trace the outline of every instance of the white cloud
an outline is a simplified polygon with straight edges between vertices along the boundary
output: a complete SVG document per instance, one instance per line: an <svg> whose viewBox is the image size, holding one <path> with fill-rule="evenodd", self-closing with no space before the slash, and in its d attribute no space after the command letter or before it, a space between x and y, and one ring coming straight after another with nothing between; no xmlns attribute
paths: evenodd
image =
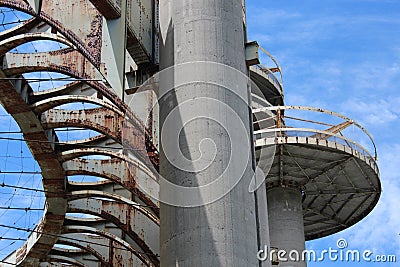
<svg viewBox="0 0 400 267"><path fill-rule="evenodd" d="M341 109L346 113L351 113L354 117L358 121L365 126L371 127L380 127L385 126L389 127L395 122L399 120L400 111L398 109L400 102L400 97L386 97L383 99L362 99L355 97L356 98L351 98L341 104Z"/></svg>

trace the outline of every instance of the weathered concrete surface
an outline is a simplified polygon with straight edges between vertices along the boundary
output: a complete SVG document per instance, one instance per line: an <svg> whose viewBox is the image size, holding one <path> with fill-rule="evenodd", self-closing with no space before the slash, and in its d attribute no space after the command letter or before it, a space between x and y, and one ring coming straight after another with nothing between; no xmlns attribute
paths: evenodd
<svg viewBox="0 0 400 267"><path fill-rule="evenodd" d="M301 256L305 248L304 226L303 221L302 197L301 192L298 188L294 188L274 187L267 192L268 200L268 210L270 233L270 237L271 247L280 250L284 250L287 254L283 257L290 259L289 256L296 257L296 251ZM299 261L289 261L281 261L279 266L286 267L305 267L307 262ZM290 254L295 250L294 254Z"/></svg>
<svg viewBox="0 0 400 267"><path fill-rule="evenodd" d="M250 96L246 84L229 88L211 83L218 76L222 83L229 77L229 71L246 76L247 70L245 63L244 46L245 40L243 22L242 0L224 1L216 0L198 1L167 0L160 3L160 27L161 31L160 50L160 58L161 70L179 64L200 61L215 62L228 65L233 68L213 65L211 69L201 64L193 69L177 68L173 71L160 74L160 130L170 129L166 123L169 114L175 112L176 116L172 123L180 129L178 147L171 147L168 142L174 142L178 137L175 132L166 132L160 135L160 174L173 183L180 186L198 188L214 181L220 175L227 183L214 191L230 186L230 182L238 176L242 178L236 186L226 194L221 194L218 200L210 204L194 207L181 207L161 203L160 211L161 225L160 235L161 249L161 265L165 267L172 266L257 266L257 227L254 195L248 192L252 166L252 150L245 144L251 141L250 132L250 121L248 100ZM245 127L248 136L238 142L233 138L240 128ZM198 190L188 202L196 198L208 197L212 193ZM183 167L173 165L186 160L174 158L180 151L189 162ZM172 194L161 183L160 190L161 199ZM183 80L187 83L164 94L170 85L174 86ZM185 202L183 193L178 191L176 198L170 201ZM197 158L209 163L208 167L203 169L198 166ZM229 169L227 165L240 166L244 161L244 168ZM189 84L198 80L201 75L202 82L197 84ZM237 155L231 152L237 149L242 152ZM180 112L173 109L177 107L182 108ZM215 159L211 154L215 148ZM200 144L204 145L204 154Z"/></svg>

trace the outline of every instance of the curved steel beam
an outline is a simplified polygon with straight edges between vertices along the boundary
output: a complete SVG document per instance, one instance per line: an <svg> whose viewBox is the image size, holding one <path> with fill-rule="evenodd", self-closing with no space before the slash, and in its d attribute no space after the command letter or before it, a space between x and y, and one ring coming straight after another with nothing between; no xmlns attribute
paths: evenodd
<svg viewBox="0 0 400 267"><path fill-rule="evenodd" d="M80 149L75 149L67 151L61 152L60 155L63 162L64 162L81 157L92 155L108 156L112 158L118 158L122 159L129 164L132 164L136 168L140 169L142 171L151 178L156 181L158 181L158 177L157 173L154 173L153 170L141 162L136 160L117 152L103 149L95 148L78 148Z"/></svg>
<svg viewBox="0 0 400 267"><path fill-rule="evenodd" d="M76 191L70 192L67 194L67 198L68 202L73 201L71 200L90 198L104 198L120 202L133 207L137 210L143 214L156 224L159 225L159 218L156 216L146 208L135 202L119 195L111 193L103 192L104 191L86 190L82 190L80 191Z"/></svg>
<svg viewBox="0 0 400 267"><path fill-rule="evenodd" d="M32 54L13 54L7 53L3 59L3 69L6 75L20 75L24 73L38 71L53 71L69 75L73 77L80 78L96 79L103 80L102 75L78 51L70 49L63 49L57 51ZM134 151L138 151L149 150L149 156L143 153L142 158L147 163L152 162L156 168L159 164L157 150L151 140L152 133L145 127L143 123L114 92L100 83L88 80L87 84L109 99L113 103L117 106L124 115L119 118L119 141L123 132L126 137L127 145L132 147ZM126 127L122 122L125 118ZM136 147L139 143L141 147Z"/></svg>
<svg viewBox="0 0 400 267"><path fill-rule="evenodd" d="M85 159L73 159L64 163L63 166L67 176L80 175L86 175L104 178L114 182L122 186L136 195L146 204L152 207L153 211L158 214L159 207L143 192L152 192L154 194L159 191L159 184L152 178L135 166L129 164L122 159L117 158L107 160ZM93 187L94 183L91 183L87 186ZM82 183L75 183L78 184L85 185ZM144 191L142 191L145 186Z"/></svg>
<svg viewBox="0 0 400 267"><path fill-rule="evenodd" d="M93 97L81 95L60 95L62 96L57 96L42 100L35 103L31 106L36 113L43 113L43 112L53 108L64 104L80 102L79 103L85 102L83 103L89 103L97 105L105 108L112 111L121 116L125 115L118 108L111 104L101 99Z"/></svg>
<svg viewBox="0 0 400 267"><path fill-rule="evenodd" d="M37 17L32 17L32 18L9 29L0 32L0 39L1 41L14 36L16 35L23 34L28 32L40 24L40 19L36 18Z"/></svg>
<svg viewBox="0 0 400 267"><path fill-rule="evenodd" d="M35 92L32 92L31 96L30 97L30 103L34 103L54 97L64 95L82 95L93 96L97 91L86 84L82 81L78 80L59 87ZM85 93L89 91L91 92L87 93Z"/></svg>
<svg viewBox="0 0 400 267"><path fill-rule="evenodd" d="M138 251L132 247L129 243L114 235L104 231L89 227L81 226L64 226L64 232L59 239L59 243L62 244L70 245L81 248L93 254L97 258L106 266L112 267L117 266L132 266L133 258L132 256L136 256L145 266L156 267L148 258L146 254Z"/></svg>
<svg viewBox="0 0 400 267"><path fill-rule="evenodd" d="M34 9L22 0L0 0L0 6L8 7L24 12L33 16L45 22L54 28L64 36L90 61L96 66L100 68L100 55L95 53L97 49L98 51L98 47L89 47L89 45L93 45L94 42L100 42L95 39L100 37L95 35L93 36L88 35L84 36L81 32L77 31L75 32L65 27L64 24L54 18L56 13L58 10L53 9L49 8L49 4L44 1L44 5L40 13L41 14L37 14ZM101 25L101 17L95 9L90 9L90 12L86 13L87 17L83 22L81 19L81 23L89 24L94 22L95 25ZM93 35L99 29L94 29Z"/></svg>
<svg viewBox="0 0 400 267"><path fill-rule="evenodd" d="M67 266L87 267L89 267L89 266L77 260L66 256L52 255L48 255L46 259L40 265L41 267L48 266L54 266L53 262L54 263L65 263L69 265ZM42 264L44 263L50 264L48 265Z"/></svg>
<svg viewBox="0 0 400 267"><path fill-rule="evenodd" d="M78 51L71 48L66 48L58 50L47 52L19 54L6 53L3 60L3 70L7 76L18 75L29 72L46 71L50 71L57 72L77 78L89 79L102 81L106 78Z"/></svg>
<svg viewBox="0 0 400 267"><path fill-rule="evenodd" d="M124 119L122 115L105 108L90 108L92 109L76 110L71 110L55 109L49 110L42 114L42 125L47 129L51 129L71 127L76 127L90 129L99 132L120 143L122 140L122 127ZM140 149L146 149L143 145Z"/></svg>
<svg viewBox="0 0 400 267"><path fill-rule="evenodd" d="M113 223L121 229L126 234L145 252L154 264L159 265L159 261L156 256L159 252L158 248L159 244L158 234L159 230L159 226L153 221L149 221L149 218L143 215L141 211L135 206L128 205L124 203L118 203L114 201L109 201L98 199L80 199L69 201L68 204L67 212L72 213L76 212L89 214L101 217ZM142 234L140 237L138 233Z"/></svg>
<svg viewBox="0 0 400 267"><path fill-rule="evenodd" d="M67 40L61 36L60 36L56 34L45 32L39 32L37 33L27 33L21 34L7 38L7 39L0 42L0 55L3 55L18 46L29 42L41 40L49 40L57 42L62 43L70 47L74 46Z"/></svg>
<svg viewBox="0 0 400 267"><path fill-rule="evenodd" d="M31 235L25 245L8 257L6 261L11 261L17 265L28 266L33 266L38 264L40 258L49 253L57 239L57 235L61 233L61 229L64 219L66 208L66 200L63 195L65 188L66 178L60 159L54 150L54 144L51 144L56 135L51 131L45 131L37 117L25 100L20 96L21 88L15 88L12 83L3 79L0 83L0 101L5 109L15 120L22 131L27 144L31 151L33 156L37 161L42 171L43 185L45 192L47 207L43 218L40 224L37 228L37 233ZM0 77L5 78L4 72L0 70ZM46 235L41 233L52 234Z"/></svg>
<svg viewBox="0 0 400 267"><path fill-rule="evenodd" d="M123 145L124 149L129 150L149 167L158 164L158 159L153 152L147 152L145 137L141 131L130 122L120 114L105 108L92 108L94 109L78 110L67 110L55 109L49 110L42 114L42 125L47 129L51 129L71 127L87 128L98 132L104 134L110 138Z"/></svg>

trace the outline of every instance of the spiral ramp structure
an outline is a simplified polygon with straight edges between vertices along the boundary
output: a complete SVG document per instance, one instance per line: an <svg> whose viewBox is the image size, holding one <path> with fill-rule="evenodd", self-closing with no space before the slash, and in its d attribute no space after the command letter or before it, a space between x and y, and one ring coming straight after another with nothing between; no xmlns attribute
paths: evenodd
<svg viewBox="0 0 400 267"><path fill-rule="evenodd" d="M0 32L0 51L2 62L0 73L0 102L17 123L34 158L40 166L46 203L43 217L24 244L1 262L0 266L160 266L159 229L159 203L146 192L158 193L159 189L156 172L159 165L157 137L157 113L151 109L156 104L150 93L140 92L139 101L132 110L127 104L142 83L158 71L157 9L159 1L128 1L64 0L46 1L0 0L0 8L26 13L27 18ZM253 83L252 98L254 129L254 141L257 159L266 176L271 247L301 249L305 241L329 235L351 226L366 216L377 203L381 190L375 145L369 133L356 122L339 114L316 108L285 106L280 68L271 55L254 43L248 47L266 55L275 65L271 67L262 65L258 59L248 61L250 77ZM57 73L64 76L62 86L38 90L27 74L41 72ZM46 40L59 44L59 49L35 53L15 52L16 47L39 40ZM59 130L72 128L91 131L96 134L88 138L63 139ZM296 223L294 229L304 228L303 232L290 233L295 240L281 240L281 226L285 226L285 219ZM358 138L373 150L369 150L345 134L349 128L359 130ZM282 195L290 200L286 209L293 212L277 214ZM91 181L81 182L73 178L82 175L92 177ZM313 115L326 115L327 119L314 119ZM273 157L263 158L263 150L268 155Z"/></svg>
<svg viewBox="0 0 400 267"><path fill-rule="evenodd" d="M376 146L370 133L354 120L335 112L313 107L283 105L282 81L271 71L280 70L279 64L271 68L259 65L250 68L253 80L265 97L270 97L268 103L260 101L259 97L253 98L254 138L257 160L266 177L268 216L271 247L283 250L287 252L296 251L300 253L305 250L305 241L328 236L348 228L361 220L371 212L378 202L381 192ZM304 262L288 262L289 266L305 266Z"/></svg>

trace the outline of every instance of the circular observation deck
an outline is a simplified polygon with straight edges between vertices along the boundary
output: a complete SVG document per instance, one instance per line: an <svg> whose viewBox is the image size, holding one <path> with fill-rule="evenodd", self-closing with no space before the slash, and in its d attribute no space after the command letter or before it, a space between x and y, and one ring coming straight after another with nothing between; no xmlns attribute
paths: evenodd
<svg viewBox="0 0 400 267"><path fill-rule="evenodd" d="M303 192L303 212L305 239L310 240L334 234L349 227L358 222L371 212L379 200L381 189L375 144L371 136L364 128L354 121L337 113L315 108L292 106L276 106L252 109L254 117L261 116L262 124L255 121L255 143L257 160L261 159L265 161L265 155L261 156L266 150L273 159L270 164L258 164L269 167L263 170L266 175L266 182L267 190L274 187L297 187Z"/></svg>
<svg viewBox="0 0 400 267"><path fill-rule="evenodd" d="M283 105L283 89L281 83L276 76L271 70L270 68L265 68L259 65L255 65L250 67L250 77L252 81L253 81L260 91L259 92L252 90L253 94L260 98L267 100L270 104L276 106Z"/></svg>
<svg viewBox="0 0 400 267"><path fill-rule="evenodd" d="M275 106L279 106L284 104L284 93L282 83L282 75L281 68L278 63L272 55L267 51L263 48L257 44L258 51L264 52L259 54L263 62L267 62L264 64L272 65L272 67L268 67L261 63L255 65L249 66L249 73L251 81L255 84L252 85L253 105L258 103L260 108L266 106L263 102L267 101L271 105Z"/></svg>

